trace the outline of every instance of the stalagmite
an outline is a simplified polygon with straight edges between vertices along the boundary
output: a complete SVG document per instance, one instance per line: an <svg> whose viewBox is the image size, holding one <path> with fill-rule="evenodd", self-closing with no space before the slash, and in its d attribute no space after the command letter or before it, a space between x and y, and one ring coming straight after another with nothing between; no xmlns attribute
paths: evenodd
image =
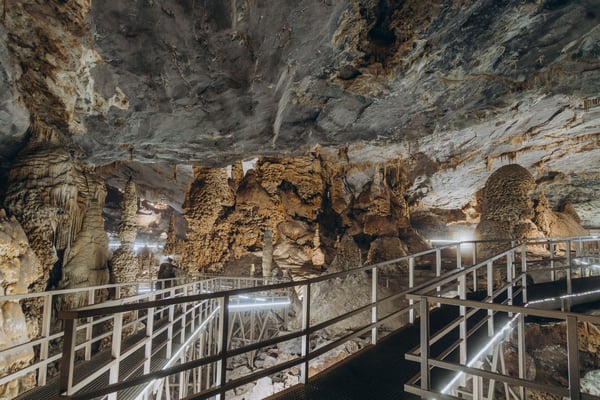
<svg viewBox="0 0 600 400"><path fill-rule="evenodd" d="M126 185L121 205L122 212L121 215L121 221L119 225L119 238L121 242L121 246L116 250L112 258L112 275L114 283L134 282L137 278L140 272L138 260L134 252L134 245L137 234L136 218L137 208L137 194L135 184L130 178Z"/></svg>
<svg viewBox="0 0 600 400"><path fill-rule="evenodd" d="M323 266L325 263L325 256L321 248L320 237L320 230L317 224L315 231L313 242L313 246L312 255L311 259L314 266Z"/></svg>
<svg viewBox="0 0 600 400"><path fill-rule="evenodd" d="M175 228L175 220L174 213L172 213L169 220L169 224L168 228L167 237L163 250L163 254L173 254L175 250L177 240Z"/></svg>
<svg viewBox="0 0 600 400"><path fill-rule="evenodd" d="M262 264L262 269L263 277L270 277L272 272L273 249L273 245L272 232L270 229L266 229L264 235L264 242Z"/></svg>

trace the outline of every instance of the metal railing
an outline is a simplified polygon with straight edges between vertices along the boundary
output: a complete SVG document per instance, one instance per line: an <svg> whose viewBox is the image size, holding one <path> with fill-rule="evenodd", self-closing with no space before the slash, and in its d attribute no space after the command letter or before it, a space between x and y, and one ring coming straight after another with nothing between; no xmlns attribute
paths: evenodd
<svg viewBox="0 0 600 400"><path fill-rule="evenodd" d="M55 290L46 292L9 295L0 297L0 302L16 302L22 305L32 306L39 309L41 313L39 317L39 335L13 347L0 350L0 358L8 358L12 355L21 353L33 349L38 356L33 363L25 368L12 372L7 375L0 377L0 386L31 373L36 373L37 385L43 385L54 375L49 370L50 365L58 362L62 356L61 346L64 333L58 317L58 310L68 305L75 306L89 305L102 302L109 297L118 299L135 293L139 293L154 285L152 281L141 281L132 283L112 284L81 288ZM79 328L87 338L92 336L91 324L82 324ZM91 347L85 349L87 359L91 356Z"/></svg>
<svg viewBox="0 0 600 400"><path fill-rule="evenodd" d="M406 354L406 359L420 363L420 373L405 385L406 391L425 398L448 399L465 398L490 400L494 398L525 399L529 389L575 399L596 399L600 398L580 392L580 377L578 324L600 324L600 317L569 312L542 309L538 308L554 298L544 298L528 304L528 288L532 283L529 274L536 273L536 283L561 279L566 282L566 293L561 295L563 308L569 311L570 299L581 294L573 292L573 278L589 276L589 271L600 267L592 261L599 256L600 242L599 237L565 237L560 238L526 239L514 242L511 248L489 259L475 265L447 275L413 290L406 296L418 305L420 320L420 345ZM549 318L566 323L566 343L559 343L568 352L568 387L537 381L528 376L526 367L527 341L526 317ZM440 306L458 316L449 323L435 331L431 329L430 320L433 310ZM516 344L517 362L516 371L507 367L501 343ZM480 287L483 291L478 300L468 299L469 290L480 291ZM439 342L444 344L444 350L437 354L431 354L432 346ZM498 383L504 391L500 396L496 391ZM600 291L595 295L600 299Z"/></svg>
<svg viewBox="0 0 600 400"><path fill-rule="evenodd" d="M482 263L477 263L477 241L454 243L386 262L300 281L274 283L272 278L231 278L223 276L203 277L204 287L193 281L157 291L155 282L138 288L139 295L109 303L93 305L62 312L67 333L61 370L61 392L64 398L82 399L97 396L119 397L122 392L137 386L143 387L146 396L168 377L181 376L183 371L204 371L203 383L193 386L193 390L180 390L180 396L185 393L199 399L217 396L224 398L231 390L264 377L299 366L302 372L301 381L306 383L313 374L310 369L321 356L359 338L373 344L399 326L412 322L423 312L423 305L436 306L459 300L466 301L466 290L487 290L487 306L511 307L508 299L505 305L493 303L503 295L512 300L518 296L527 297L527 273L538 269L539 258L527 261L527 248L543 249L555 263L549 272L539 265L539 274L555 273L551 279L559 279L566 264L570 272L582 270L578 262L584 252L598 254L598 244L595 238L561 238L562 242L554 240L536 239L518 244L510 250ZM245 345L233 346L230 328L237 305L250 307L267 298L273 303L283 300L292 289L300 295L291 306L296 310L298 326L289 328L276 337L250 341ZM296 345L295 356L274 366L254 371L237 379L228 379L226 366L236 357L285 342ZM108 384L99 389L84 386L75 376L76 359L89 360L87 356L98 343L114 352L115 361L99 375L106 374ZM315 311L314 292L335 291L346 279L363 288L353 287L354 292L364 291L362 302L347 304L334 315L324 317ZM189 343L171 354L171 358L159 368L152 366L158 336L165 330L156 335L147 328L157 320L147 315L166 315L172 341ZM146 351L143 371L119 378L117 365L135 351ZM100 340L90 335L94 326L104 323L120 325L127 333L116 335L106 330ZM447 331L457 328L467 337L467 319L474 314L466 304L459 307L461 316ZM413 291L423 281L430 281L436 278L425 296L427 302L419 303L422 298ZM193 343L207 342L210 335L212 351L203 350L184 356ZM142 338L133 343L128 337L141 322L144 326ZM480 326L487 324L493 332L496 309L486 310L488 317ZM500 262L507 271L500 274L501 285L496 285L494 272ZM325 331L336 333L326 342L315 340ZM198 327L210 320L210 334ZM58 295L59 291L36 296ZM432 337L429 345L441 339ZM49 339L38 339L37 346ZM412 357L422 357L418 350ZM180 388L188 386L180 380ZM53 362L62 356L56 353ZM208 310L201 314L198 308ZM248 305L249 296L254 303ZM466 355L460 359L466 363ZM33 366L33 372L41 369Z"/></svg>
<svg viewBox="0 0 600 400"><path fill-rule="evenodd" d="M107 304L108 299L113 299L111 304L115 305L141 301L162 296L179 295L195 285L205 292L219 291L223 288L236 288L260 286L268 282L274 282L273 278L232 277L203 275L198 277L177 278L160 280L144 280L131 283L109 284L82 288L64 289L42 292L0 296L0 302L18 302L22 307L33 308L40 311L38 335L14 346L0 350L0 358L9 359L13 356L31 351L36 356L31 364L24 368L10 372L0 378L0 386L29 374L35 374L37 386L44 386L52 378L57 377L58 363L62 357L64 330L58 315L60 310L69 307L93 306L100 304ZM78 324L77 335L85 338L85 342L78 345L77 350L83 349L82 359L89 360L92 356L93 350L109 337L109 333L94 334L94 329L109 321L109 317L102 319L82 321ZM128 323L125 329L144 321L137 319Z"/></svg>
<svg viewBox="0 0 600 400"><path fill-rule="evenodd" d="M274 283L263 286L240 288L211 293L207 292L138 303L125 304L118 306L87 307L62 312L61 316L65 321L65 347L61 375L61 393L63 398L78 399L105 396L118 399L118 393L135 386L148 385L158 379L166 379L186 371L192 371L209 367L215 372L210 387L193 393L193 399L204 399L216 397L223 399L234 389L264 377L296 367L301 369L301 381L306 383L311 375L311 369L317 358L344 345L349 341L361 338L373 344L394 329L413 320L414 316L414 306L404 298L409 289L414 287L422 270L427 271L428 277L441 276L444 268L462 269L461 243L453 243L448 245L386 262L299 281ZM75 354L77 350L76 333L79 320L93 318L111 318L121 321L124 314L134 312L146 315L159 307L169 307L199 304L208 301L219 305L215 308L218 331L215 354L198 354L192 359L182 359L175 365L144 373L131 378L120 379L114 374L103 388L90 391L79 390L84 385L74 382ZM283 290L301 294L295 303L297 327L291 327L277 336L250 342L234 348L228 334L234 308L246 298L274 298ZM238 378L230 379L226 367L234 358L282 343L286 343L295 348L294 355L275 365L256 370ZM342 306L334 316L324 316L313 311L317 305L311 297L316 292L332 294L335 290L343 290L345 280L353 282L349 287L359 300ZM329 341L314 341L326 331L335 332ZM380 276L385 276L386 284L382 286ZM119 338L112 337L118 349ZM441 257L444 252L450 255L451 259ZM359 281L362 289L353 286ZM121 357L117 351L115 357ZM117 361L113 360L114 369Z"/></svg>

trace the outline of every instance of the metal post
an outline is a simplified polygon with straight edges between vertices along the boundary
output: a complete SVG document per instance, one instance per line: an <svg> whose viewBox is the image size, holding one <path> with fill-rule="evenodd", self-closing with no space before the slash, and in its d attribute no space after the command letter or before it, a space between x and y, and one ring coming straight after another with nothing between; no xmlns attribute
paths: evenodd
<svg viewBox="0 0 600 400"><path fill-rule="evenodd" d="M84 358L86 360L90 360L91 356L91 343L93 331L93 316L86 319L85 338L86 342ZM92 287L88 292L88 305L94 304L94 290Z"/></svg>
<svg viewBox="0 0 600 400"><path fill-rule="evenodd" d="M436 249L436 277L440 277L441 273L441 251L438 247L438 249ZM440 290L441 292L441 288L439 285L436 289L436 291L438 294L439 295ZM438 306L439 308L439 303Z"/></svg>
<svg viewBox="0 0 600 400"><path fill-rule="evenodd" d="M123 326L123 313L122 312L115 314L113 320L113 324L112 347L111 352L113 363L110 368L109 373L109 384L117 383L119 380L119 370L121 351L122 328ZM108 400L117 400L117 392L113 392L108 395Z"/></svg>
<svg viewBox="0 0 600 400"><path fill-rule="evenodd" d="M47 293L44 297L43 314L42 321L41 336L46 339L40 345L40 361L47 360L49 353L49 343L48 338L50 334L50 328L52 308L52 295ZM47 374L47 363L45 363L40 366L38 374L38 385L42 386L46 384Z"/></svg>
<svg viewBox="0 0 600 400"><path fill-rule="evenodd" d="M220 395L218 399L225 399L225 390L223 389L226 383L227 352L228 346L227 338L229 331L229 312L228 308L229 302L229 295L225 295L222 300L223 301L221 314L223 318L220 323L219 348L218 350L221 356L219 361L217 375L218 373L218 383L221 390Z"/></svg>
<svg viewBox="0 0 600 400"><path fill-rule="evenodd" d="M488 302L493 304L493 262L487 262L487 295L489 298ZM494 310L488 309L488 336L492 337L494 334L493 311Z"/></svg>
<svg viewBox="0 0 600 400"><path fill-rule="evenodd" d="M513 253L508 253L506 256L507 278L507 283L508 281L509 285L507 289L507 300L509 305L513 305L513 286L512 288L513 282ZM511 313L508 313L509 317L513 316L513 312L509 312Z"/></svg>
<svg viewBox="0 0 600 400"><path fill-rule="evenodd" d="M173 330L174 310L175 306L173 305L169 305L168 308L168 322L167 335L166 354L166 358L170 358L172 354L172 348Z"/></svg>
<svg viewBox="0 0 600 400"><path fill-rule="evenodd" d="M556 279L555 266L555 247L554 242L551 241L549 244L550 254L550 259L551 277L551 281L555 281Z"/></svg>
<svg viewBox="0 0 600 400"><path fill-rule="evenodd" d="M456 253L456 258L457 270L461 270L462 268L462 258L461 247L461 243L459 242L457 246Z"/></svg>
<svg viewBox="0 0 600 400"><path fill-rule="evenodd" d="M527 291L527 259L526 246L522 244L521 249L521 260L522 282L522 289L523 287L522 293L523 303L526 304L528 300Z"/></svg>
<svg viewBox="0 0 600 400"><path fill-rule="evenodd" d="M518 333L518 351L519 373L519 379L526 379L526 358L525 335L524 331L525 327L525 315L522 313L520 313L518 319L517 323L518 323L517 329ZM526 399L525 392L525 387L520 386L520 399Z"/></svg>
<svg viewBox="0 0 600 400"><path fill-rule="evenodd" d="M375 266L372 270L372 296L371 323L376 325L377 321L377 269ZM374 346L377 342L377 326L373 326L371 330L371 341Z"/></svg>
<svg viewBox="0 0 600 400"><path fill-rule="evenodd" d="M76 319L65 319L64 325L63 356L60 363L60 377L59 388L61 394L66 393L66 395L71 395L72 393L75 352L76 330Z"/></svg>
<svg viewBox="0 0 600 400"><path fill-rule="evenodd" d="M146 374L150 372L151 367L152 345L153 328L154 320L154 307L152 307L147 309L146 332L146 336L148 340L145 346L144 350L145 354L144 367L144 373ZM154 301L155 297L154 295L149 297L150 301Z"/></svg>
<svg viewBox="0 0 600 400"><path fill-rule="evenodd" d="M572 276L571 278L572 270L571 245L571 241L569 240L565 243L567 243L566 256L567 256L568 270L566 279L567 289L567 294L570 295L572 294ZM570 296L566 298L565 311L570 311L571 307L571 298Z"/></svg>
<svg viewBox="0 0 600 400"><path fill-rule="evenodd" d="M466 310L466 306L459 306L459 314L462 318L459 326L460 346L460 365L467 365L467 329ZM462 300L466 300L466 274L461 274L459 277L459 298Z"/></svg>
<svg viewBox="0 0 600 400"><path fill-rule="evenodd" d="M310 340L310 334L309 330L310 324L310 287L308 284L303 286L302 319L302 330L304 333L302 337L301 345L302 347L301 351L301 355L305 360L302 365L301 376L301 380L304 384L308 384L309 372L309 362Z"/></svg>
<svg viewBox="0 0 600 400"><path fill-rule="evenodd" d="M567 338L568 360L569 393L571 400L581 400L580 385L579 354L577 328L577 319L575 315L567 315Z"/></svg>
<svg viewBox="0 0 600 400"><path fill-rule="evenodd" d="M430 391L429 360L429 341L430 337L429 324L429 312L427 298L423 295L420 300L420 353L421 361L420 363L421 389L425 391Z"/></svg>
<svg viewBox="0 0 600 400"><path fill-rule="evenodd" d="M414 286L414 272L415 264L414 257L411 256L409 259L409 288L413 288ZM414 301L413 299L409 299L409 323L414 323Z"/></svg>

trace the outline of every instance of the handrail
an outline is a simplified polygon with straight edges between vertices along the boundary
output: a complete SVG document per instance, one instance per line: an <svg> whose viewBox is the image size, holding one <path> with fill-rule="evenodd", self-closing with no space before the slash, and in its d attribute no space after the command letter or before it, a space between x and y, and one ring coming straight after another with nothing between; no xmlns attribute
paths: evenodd
<svg viewBox="0 0 600 400"><path fill-rule="evenodd" d="M388 315L378 315L379 306L394 299L401 299L407 289L381 299L377 297L377 285L378 271L400 264L409 266L409 288L414 287L414 276L415 262L419 257L436 256L435 263L431 269L437 276L441 275L441 252L446 249L458 250L462 244L456 243L379 263L324 275L318 277L290 282L280 282L259 286L225 290L212 293L202 292L190 295L183 295L179 297L137 302L125 299L117 305L98 307L83 307L73 310L61 310L60 317L65 319L67 332L73 330L77 320L81 318L92 318L109 314L122 314L128 312L139 312L148 308L182 306L200 301L215 301L220 304L219 319L223 332L227 329L230 300L239 296L270 292L301 287L303 309L302 313L303 327L296 331L277 338L247 344L233 349L229 349L227 334L218 339L220 347L217 371L218 378L213 389L203 393L199 398L206 398L211 393L224 395L226 390L247 381L247 377L235 379L234 381L225 381L225 373L222 369L228 358L297 337L302 339L301 354L286 364L301 366L304 383L308 378L308 366L310 361L322 354L352 339L370 332L373 344L377 342L378 327L409 312L412 307L408 305L398 310L394 310ZM328 281L364 273L369 272L372 289L371 301L359 307L345 312L340 316L316 323L311 323L310 310L310 293L313 286ZM311 350L308 345L312 334L356 315L364 315L370 313L370 322L320 348ZM62 393L68 397L77 398L68 384L69 372L72 368L72 357L65 353L63 360L67 360L60 369L63 376ZM124 382L114 382L93 395L115 393L113 391L128 385ZM146 379L138 378L129 382L131 386L154 380L156 375L147 374ZM268 375L268 371L259 371L251 375L256 379ZM462 267L459 251L455 265ZM415 317L411 311L410 318Z"/></svg>
<svg viewBox="0 0 600 400"><path fill-rule="evenodd" d="M579 386L580 376L578 356L578 323L600 324L600 317L569 312L569 297L580 295L572 291L572 271L584 271L585 264L575 265L574 260L583 260L591 256L596 258L600 247L600 238L596 236L568 236L556 238L533 238L513 241L511 248L473 266L449 273L410 291L406 297L418 306L421 313L421 337L419 346L405 355L407 360L421 362L420 372L404 386L406 391L424 397L457 398L449 393L459 386L462 392L476 400L493 398L495 383L503 384L508 396L524 399L525 388L542 389L554 393L561 393L574 399L582 398L599 399L598 397L582 393ZM566 321L569 376L569 389L553 385L544 386L525 378L525 315ZM557 280L557 272L563 272L566 280L567 300L561 305L566 308L560 311L548 309L536 308L538 301L528 303L528 273L535 273L539 279L546 277L551 281ZM504 356L502 350L490 350L507 335L514 325L517 329L518 367L518 377L508 375L504 370L504 362L497 359ZM460 316L434 333L430 331L429 322L430 309L433 305L458 308ZM467 347L471 336L479 332L487 324L489 338L482 349L471 360L467 360ZM442 389L433 390L429 372L434 368L460 372ZM459 328L459 339L447 350L437 357L431 357L430 345ZM528 246L545 245L549 251L544 257L549 267L541 265L538 269L529 269ZM472 275L474 287L477 280L483 280L487 296L480 301L466 299L465 286ZM487 315L481 320L472 321L472 326L467 330L467 320L474 317L478 311L485 311ZM489 368L484 370L480 359L484 353L493 356ZM458 363L445 360L457 349L461 358ZM444 296L444 292L456 288L457 296ZM489 380L487 395L483 393L483 379ZM500 318L507 315L508 321L503 327ZM557 257L555 253L558 248L565 256ZM518 396L509 385L517 385ZM468 385L464 382L468 379L473 381ZM442 292L438 291L440 286L445 288Z"/></svg>
<svg viewBox="0 0 600 400"><path fill-rule="evenodd" d="M86 317L90 322L81 326L88 330L101 316L115 314L104 318L121 318L125 313L138 312L145 310L172 310L176 307L186 307L190 304L206 301L220 304L216 319L220 325L218 336L227 330L230 300L238 296L301 288L303 327L282 338L251 343L229 350L227 334L219 339L220 352L210 355L203 355L221 364L214 373L216 388L211 392L224 394L225 389L248 379L242 378L224 383L225 374L222 369L228 358L269 345L294 338L302 338L301 353L292 364L301 366L303 383L308 380L308 366L310 361L332 346L339 345L350 339L370 332L373 345L380 334L377 329L392 319L408 313L410 323L419 312L419 299L411 294L425 294L432 304L446 304L441 295L443 286L456 281L461 281L460 297L464 295L466 284L471 278L469 274L473 274L472 283L474 289L479 279L476 272L481 269L488 269L490 265L507 258L506 268L514 268L519 258L517 252L524 253L528 244L549 243L545 238L535 238L529 243L511 240L499 241L495 240L454 242L428 250L379 263L292 282L282 282L270 277L236 277L248 281L250 285L269 282L267 285L236 288L215 292L199 289L193 294L189 294L191 289L198 282L190 282L183 285L175 296L175 288L157 289L153 285L150 293L113 300L97 305L90 305L71 310L62 310L59 315L67 321L72 321L73 327L66 330L80 329L76 320ZM310 308L311 287L322 282L368 272L364 281L372 286L371 301L327 320L312 324ZM312 351L308 345L311 335L318 331L357 315L364 315L371 311L370 322L318 349ZM511 248L485 261L470 265L463 265L459 249L463 251L468 243L512 242ZM387 267L399 265L405 267L408 263L408 289L380 298L377 289L378 278ZM435 261L431 260L431 270L437 278L416 286L414 277L416 259L435 255ZM518 282L525 282L525 271L510 274L513 284L504 284L500 290L492 290L486 299L491 305L500 293L509 292L516 296L520 289L514 285ZM406 295L409 304L387 315L381 315L381 304ZM456 268L452 267L448 272L442 273L441 256L448 257L448 250L456 251ZM211 275L204 282L213 282L217 279L229 280L237 278L223 275ZM588 240L583 237L569 237L563 240ZM170 295L168 299L156 299L149 295L156 296ZM108 392L118 387L109 385L104 390ZM146 374L148 380L155 379L155 375ZM173 278L174 282L186 278ZM73 351L82 345L72 346ZM576 258L569 255L569 262ZM128 385L125 381L118 386ZM266 376L259 373L252 376ZM457 305L463 309L467 305ZM128 324L122 320L123 327ZM459 322L461 330L464 324ZM431 295L432 290L438 295ZM70 394L76 397L71 389Z"/></svg>

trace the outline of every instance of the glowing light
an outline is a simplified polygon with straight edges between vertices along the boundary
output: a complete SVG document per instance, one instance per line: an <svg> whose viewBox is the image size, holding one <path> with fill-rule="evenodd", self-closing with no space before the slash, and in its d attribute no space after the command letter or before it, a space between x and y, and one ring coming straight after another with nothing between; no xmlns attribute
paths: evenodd
<svg viewBox="0 0 600 400"><path fill-rule="evenodd" d="M164 370L168 368L174 364L178 359L182 352L185 351L192 341L197 339L196 337L206 326L214 317L218 311L220 307L218 305L215 309L202 323L171 358L169 360L162 369ZM144 399L146 392L155 385L158 380L156 379L149 382L148 384L136 398L136 400Z"/></svg>
<svg viewBox="0 0 600 400"><path fill-rule="evenodd" d="M243 309L264 308L282 306L287 306L291 304L292 303L288 300L284 301L275 301L267 303L255 303L235 304L231 304L227 307L230 309Z"/></svg>
<svg viewBox="0 0 600 400"><path fill-rule="evenodd" d="M529 301L525 306L526 307L537 304L553 301L565 299L578 297L590 295L595 294L599 294L600 290L591 290L593 291L589 291L572 294L567 294L559 296Z"/></svg>
<svg viewBox="0 0 600 400"><path fill-rule="evenodd" d="M467 363L467 367L471 368L479 359L484 354L494 345L496 341L502 337L510 330L513 323L520 315L520 313L518 313L499 331L495 334L485 346ZM441 393L445 394L453 388L456 383L465 373L461 371L442 389Z"/></svg>

